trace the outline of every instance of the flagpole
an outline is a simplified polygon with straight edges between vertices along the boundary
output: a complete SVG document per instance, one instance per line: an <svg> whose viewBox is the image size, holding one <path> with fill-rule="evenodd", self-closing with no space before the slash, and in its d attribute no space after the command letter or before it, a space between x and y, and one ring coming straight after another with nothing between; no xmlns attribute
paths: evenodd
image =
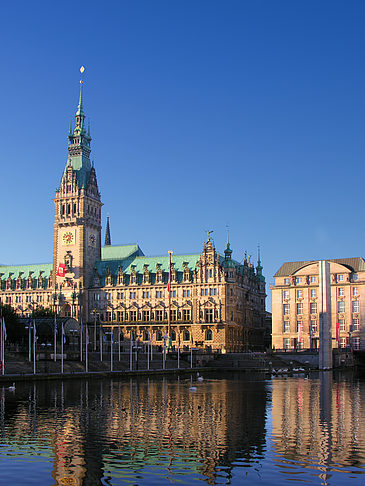
<svg viewBox="0 0 365 486"><path fill-rule="evenodd" d="M169 252L168 250L169 258L169 268L168 287L168 337L172 336L171 335L171 256L173 252L170 250Z"/></svg>
<svg viewBox="0 0 365 486"><path fill-rule="evenodd" d="M5 321L4 316L1 320L1 374L4 375L5 371L5 326Z"/></svg>
<svg viewBox="0 0 365 486"><path fill-rule="evenodd" d="M112 372L113 370L113 327L111 327L111 359L110 368Z"/></svg>
<svg viewBox="0 0 365 486"><path fill-rule="evenodd" d="M62 375L64 371L64 358L63 354L64 350L64 326L62 321L61 326L62 331L61 334L61 371Z"/></svg>
<svg viewBox="0 0 365 486"><path fill-rule="evenodd" d="M152 363L153 359L153 338L152 325L150 330L151 332L151 347L150 347L151 349L150 350L151 354L150 359Z"/></svg>
<svg viewBox="0 0 365 486"><path fill-rule="evenodd" d="M37 321L33 320L33 373L36 374L36 322Z"/></svg>
<svg viewBox="0 0 365 486"><path fill-rule="evenodd" d="M148 332L148 336L149 340L148 338L147 349L147 370L149 370L150 366L150 359L149 361L150 355L150 340L151 342L150 338L150 334Z"/></svg>
<svg viewBox="0 0 365 486"><path fill-rule="evenodd" d="M120 324L118 324L118 359L120 362L121 358L120 343Z"/></svg>
<svg viewBox="0 0 365 486"><path fill-rule="evenodd" d="M31 332L32 328L31 323L31 319L29 316L28 325L28 357L30 363L31 361Z"/></svg>
<svg viewBox="0 0 365 486"><path fill-rule="evenodd" d="M88 372L88 345L89 343L88 328L86 324L85 329L85 371Z"/></svg>
<svg viewBox="0 0 365 486"><path fill-rule="evenodd" d="M190 367L193 368L193 357L192 346L193 342L192 340L192 336L191 334L190 349Z"/></svg>
<svg viewBox="0 0 365 486"><path fill-rule="evenodd" d="M103 361L103 349L102 332L102 327L100 324L99 328L100 344L100 361Z"/></svg>
<svg viewBox="0 0 365 486"><path fill-rule="evenodd" d="M178 370L180 367L180 333L178 330L178 347L177 356Z"/></svg>
<svg viewBox="0 0 365 486"><path fill-rule="evenodd" d="M166 363L166 335L164 335L163 340L164 340L163 351L163 369L165 369Z"/></svg>
<svg viewBox="0 0 365 486"><path fill-rule="evenodd" d="M133 366L133 356L132 352L133 340L133 331L131 331L130 334L130 371L132 370Z"/></svg>
<svg viewBox="0 0 365 486"><path fill-rule="evenodd" d="M56 358L57 350L57 324L56 315L55 313L54 326L54 362L56 362L57 356Z"/></svg>
<svg viewBox="0 0 365 486"><path fill-rule="evenodd" d="M6 326L5 322L5 318L3 316L3 360L2 373L4 376L5 372L5 344L7 339Z"/></svg>
<svg viewBox="0 0 365 486"><path fill-rule="evenodd" d="M82 317L80 314L80 360L82 363L83 359L83 328Z"/></svg>

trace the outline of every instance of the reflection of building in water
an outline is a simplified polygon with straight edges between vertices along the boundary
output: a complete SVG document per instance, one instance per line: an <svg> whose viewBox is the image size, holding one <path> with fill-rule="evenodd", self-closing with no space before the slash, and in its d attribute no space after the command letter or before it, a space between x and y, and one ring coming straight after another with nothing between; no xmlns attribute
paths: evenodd
<svg viewBox="0 0 365 486"><path fill-rule="evenodd" d="M318 464L318 469L324 471L324 480L328 468L336 465L349 466L365 462L365 439L361 435L361 423L364 424L365 406L365 395L361 400L359 383L334 382L328 372L324 372L318 381L312 381L304 379L274 379L273 384L272 398L273 410L273 438L276 452L281 455L283 459L298 461L302 460L303 466Z"/></svg>
<svg viewBox="0 0 365 486"><path fill-rule="evenodd" d="M189 392L190 380L175 381L157 380L124 382L105 380L93 382L66 382L63 387L59 386L38 384L30 387L28 407L25 400L12 411L11 429L7 430L13 439L33 451L35 437L43 451L48 442L48 453L53 459L52 476L56 485L95 486L110 471L111 476L131 480L137 474L145 474L149 470L159 469L168 477L178 474L184 475L194 473L203 475L209 484L214 484L220 466L225 466L225 474L229 475L233 463L244 459L246 467L263 450L265 439L265 424L266 390L264 381L222 380L199 383L197 394Z"/></svg>

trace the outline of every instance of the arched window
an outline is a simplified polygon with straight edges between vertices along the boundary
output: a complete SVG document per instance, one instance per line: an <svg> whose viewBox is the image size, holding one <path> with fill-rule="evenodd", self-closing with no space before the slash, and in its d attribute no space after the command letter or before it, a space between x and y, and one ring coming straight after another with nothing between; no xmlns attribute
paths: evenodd
<svg viewBox="0 0 365 486"><path fill-rule="evenodd" d="M212 330L208 329L209 330L206 330L205 336L205 340L209 341L213 339L213 335Z"/></svg>
<svg viewBox="0 0 365 486"><path fill-rule="evenodd" d="M171 332L171 339L172 341L176 341L176 333L173 329Z"/></svg>
<svg viewBox="0 0 365 486"><path fill-rule="evenodd" d="M186 330L183 333L183 341L189 341L190 339L190 332Z"/></svg>

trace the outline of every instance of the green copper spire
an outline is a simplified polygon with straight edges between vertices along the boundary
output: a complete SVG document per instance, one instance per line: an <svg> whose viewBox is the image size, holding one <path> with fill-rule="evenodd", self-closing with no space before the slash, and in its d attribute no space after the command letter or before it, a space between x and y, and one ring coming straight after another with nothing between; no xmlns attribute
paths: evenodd
<svg viewBox="0 0 365 486"><path fill-rule="evenodd" d="M66 164L66 169L69 165L76 171L76 175L79 187L86 187L90 175L91 169L90 155L91 149L90 145L91 141L90 132L87 134L85 127L85 115L83 109L83 81L81 78L80 83L80 90L78 108L75 116L76 120L76 124L74 130L71 125L68 137L69 142L68 145L68 160ZM80 72L84 73L84 67L81 67Z"/></svg>
<svg viewBox="0 0 365 486"><path fill-rule="evenodd" d="M83 80L80 80L80 90L79 101L78 108L76 113L76 117L78 115L84 114L83 109L82 96Z"/></svg>

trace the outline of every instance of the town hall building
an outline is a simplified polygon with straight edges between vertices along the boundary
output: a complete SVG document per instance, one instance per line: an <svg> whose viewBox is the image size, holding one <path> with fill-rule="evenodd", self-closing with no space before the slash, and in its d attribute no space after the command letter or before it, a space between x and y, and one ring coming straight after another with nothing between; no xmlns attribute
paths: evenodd
<svg viewBox="0 0 365 486"><path fill-rule="evenodd" d="M90 340L94 340L93 330L101 327L120 332L128 339L131 335L138 336L141 342L151 339L154 345L161 345L167 335L172 347L197 347L226 352L263 350L266 328L265 298L266 292L260 257L255 268L246 254L241 264L233 259L229 240L223 254L219 253L209 235L201 252L195 254L179 255L170 254L156 257L146 257L138 244L116 246L112 245L108 218L104 246L102 246L101 215L102 202L95 169L90 160L91 144L90 130L86 129L83 105L83 85L81 81L79 103L77 108L75 127L68 133L68 158L55 197L53 262L46 264L10 266L0 265L0 299L2 303L11 305L19 315L26 316L39 306L54 310L58 315L74 317L90 327Z"/></svg>

